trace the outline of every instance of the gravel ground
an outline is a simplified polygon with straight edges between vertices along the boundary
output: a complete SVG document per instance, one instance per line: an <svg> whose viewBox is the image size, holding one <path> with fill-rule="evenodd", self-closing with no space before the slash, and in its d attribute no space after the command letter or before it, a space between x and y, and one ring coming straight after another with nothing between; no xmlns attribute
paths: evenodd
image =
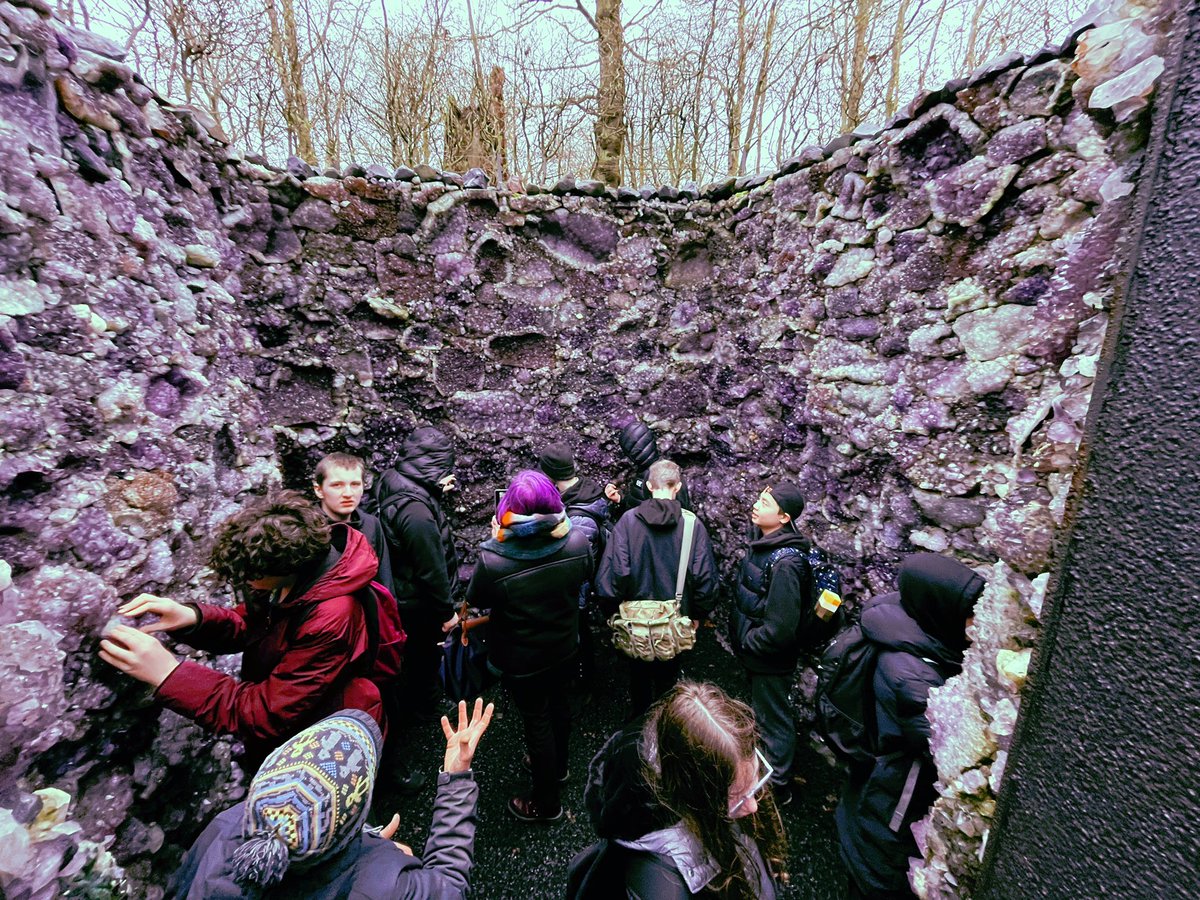
<svg viewBox="0 0 1200 900"><path fill-rule="evenodd" d="M565 816L549 826L517 822L506 810L507 799L527 789L527 776L521 765L524 749L519 716L500 688L490 689L486 698L496 703L496 714L475 758L475 773L481 789L475 863L472 873L473 896L482 900L530 900L562 897L570 857L595 840L584 810L582 792L587 764L607 736L620 727L627 704L627 673L615 651L602 645L604 637L597 628L598 659L595 698L574 716L570 760L570 780L564 791ZM844 896L845 873L838 856L833 811L838 789L838 771L809 742L801 742L797 766L806 779L793 804L782 812L790 849L790 884L779 894L783 898L837 900ZM432 812L433 782L445 745L439 726L431 725L422 735L416 758L427 761L428 784L417 796L390 796L382 779L376 797L374 821L384 821L396 810L402 817L396 838L418 849L424 844ZM688 652L683 668L690 679L714 681L735 696L748 700L747 686L739 666L718 644L714 630L704 629L696 648Z"/></svg>

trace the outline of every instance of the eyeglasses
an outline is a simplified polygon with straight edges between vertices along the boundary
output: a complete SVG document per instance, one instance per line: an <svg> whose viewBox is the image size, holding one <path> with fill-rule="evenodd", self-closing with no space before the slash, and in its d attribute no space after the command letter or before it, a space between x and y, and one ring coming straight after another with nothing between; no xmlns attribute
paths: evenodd
<svg viewBox="0 0 1200 900"><path fill-rule="evenodd" d="M764 788L774 773L774 769L761 751L756 746L755 754L759 763L759 771L763 773L751 788L729 811L731 816L739 810L747 800L757 796Z"/></svg>

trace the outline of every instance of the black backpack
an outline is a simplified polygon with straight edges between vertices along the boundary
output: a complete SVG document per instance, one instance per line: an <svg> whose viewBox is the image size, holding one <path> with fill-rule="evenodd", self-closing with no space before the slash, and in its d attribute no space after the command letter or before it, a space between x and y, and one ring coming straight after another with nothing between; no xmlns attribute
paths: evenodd
<svg viewBox="0 0 1200 900"><path fill-rule="evenodd" d="M816 728L830 748L842 759L853 764L874 762L877 739L873 683L879 652L879 646L866 637L859 622L855 621L832 640L824 652L817 668L818 679L815 700Z"/></svg>
<svg viewBox="0 0 1200 900"><path fill-rule="evenodd" d="M813 589L812 598L814 602L826 589L841 597L841 577L839 572L828 560L824 552L812 545L806 553L794 547L782 547L772 552L765 563L762 579L762 589L764 597L769 591L773 569L781 560L795 556L805 560L810 568ZM801 649L806 652L813 652L831 638L841 623L844 607L840 607L835 614L826 619L819 618L812 607L802 612L799 636Z"/></svg>
<svg viewBox="0 0 1200 900"><path fill-rule="evenodd" d="M814 599L827 589L841 597L842 580L839 571L831 564L823 551L814 544L804 556L812 572L814 588ZM784 558L801 554L800 549L793 547L782 547L772 552L765 563L762 584L764 596L769 590L770 580L772 571L777 562Z"/></svg>

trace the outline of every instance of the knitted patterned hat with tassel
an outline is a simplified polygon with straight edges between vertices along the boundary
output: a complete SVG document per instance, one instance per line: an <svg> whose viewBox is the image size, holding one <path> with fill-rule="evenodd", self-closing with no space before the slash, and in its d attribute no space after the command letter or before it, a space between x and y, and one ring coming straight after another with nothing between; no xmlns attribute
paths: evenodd
<svg viewBox="0 0 1200 900"><path fill-rule="evenodd" d="M362 828L369 811L382 741L379 727L367 713L357 710L344 710L305 729L270 754L251 783L245 804L243 842L232 856L234 879L244 887L267 888L280 882L290 867L305 868L329 858L346 847Z"/></svg>

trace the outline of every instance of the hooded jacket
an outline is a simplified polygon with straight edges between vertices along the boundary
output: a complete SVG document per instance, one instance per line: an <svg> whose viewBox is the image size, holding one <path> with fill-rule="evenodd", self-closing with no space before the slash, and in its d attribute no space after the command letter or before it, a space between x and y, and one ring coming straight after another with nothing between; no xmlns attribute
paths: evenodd
<svg viewBox="0 0 1200 900"><path fill-rule="evenodd" d="M960 562L924 552L908 558L901 567L898 592L875 597L863 605L861 623L864 634L881 647L873 682L878 748L873 768L851 773L836 814L842 853L848 869L863 892L907 891L907 858L918 854L910 826L924 815L935 798L936 773L930 751L930 724L925 715L929 691L961 671L963 654L968 643L964 628L985 581Z"/></svg>
<svg viewBox="0 0 1200 900"><path fill-rule="evenodd" d="M491 611L488 629L489 665L504 674L517 677L535 674L562 663L576 653L578 638L578 597L581 584L591 576L593 567L588 539L582 531L570 527L562 513L556 517L539 517L547 527L532 529L533 534L508 536L503 542L493 538L481 544L479 560L467 590L467 603ZM564 536L554 537L550 532L555 528L568 528Z"/></svg>
<svg viewBox="0 0 1200 900"><path fill-rule="evenodd" d="M652 786L647 783L642 753L646 723L644 719L609 738L590 763L584 797L591 823L600 840L577 855L569 865L566 897L570 900L610 900L615 897L636 900L685 900L698 895L719 870L684 824L657 802ZM760 881L758 896L764 900L774 900L775 887L753 841L744 841L756 862Z"/></svg>
<svg viewBox="0 0 1200 900"><path fill-rule="evenodd" d="M662 457L654 433L646 426L640 422L635 421L624 427L618 437L619 445L626 456L633 464L637 475L625 490L617 513L618 517L652 497L648 484L648 472L651 465ZM676 498L684 509L693 510L686 483L684 481Z"/></svg>
<svg viewBox="0 0 1200 900"><path fill-rule="evenodd" d="M285 599L228 608L209 604L194 604L199 620L193 628L175 633L176 638L195 648L218 654L242 653L240 680L193 661L184 660L157 688L157 697L167 707L216 733L236 735L246 747L246 767L253 772L270 751L309 725L344 708L361 709L382 723L380 692L368 676L369 637L363 604L354 596L375 578L377 559L363 534L343 524L332 525L333 539L326 558L301 573Z"/></svg>
<svg viewBox="0 0 1200 900"><path fill-rule="evenodd" d="M593 551L593 560L597 564L607 542L607 534L609 527L609 502L604 493L603 487L595 479L581 477L561 494L561 498L567 514L573 526L585 534Z"/></svg>
<svg viewBox="0 0 1200 900"><path fill-rule="evenodd" d="M595 583L595 590L606 616L614 613L621 601L642 599L674 599L683 535L683 521L678 500L648 499L617 522L606 548ZM716 568L711 542L703 522L696 520L681 613L694 619L706 619L713 610L717 585Z"/></svg>
<svg viewBox="0 0 1200 900"><path fill-rule="evenodd" d="M449 522L439 501L443 491L437 482L452 472L454 459L449 439L435 428L421 428L412 433L401 448L401 456L395 467L379 476L374 489L374 502L389 547L394 593L401 611L424 615L431 621L443 622L453 615L452 598L458 579L458 561Z"/></svg>
<svg viewBox="0 0 1200 900"><path fill-rule="evenodd" d="M809 547L808 541L788 526L764 537L756 528L757 539L752 540L740 567L730 625L730 639L735 654L748 671L758 674L786 675L795 670L802 647L815 645L829 628L816 616L812 574L806 558ZM798 550L796 554L781 557L771 568L769 585L765 585L766 565L773 552L786 547Z"/></svg>
<svg viewBox="0 0 1200 900"><path fill-rule="evenodd" d="M439 773L431 827L423 859L404 854L391 841L364 831L347 848L318 864L289 871L282 882L259 896L286 900L375 900L386 897L401 900L446 900L466 897L473 856L478 788L470 771L456 774ZM229 900L250 896L232 878L232 856L242 839L243 802L219 814L206 828L184 858L169 886L167 895L175 900Z"/></svg>

